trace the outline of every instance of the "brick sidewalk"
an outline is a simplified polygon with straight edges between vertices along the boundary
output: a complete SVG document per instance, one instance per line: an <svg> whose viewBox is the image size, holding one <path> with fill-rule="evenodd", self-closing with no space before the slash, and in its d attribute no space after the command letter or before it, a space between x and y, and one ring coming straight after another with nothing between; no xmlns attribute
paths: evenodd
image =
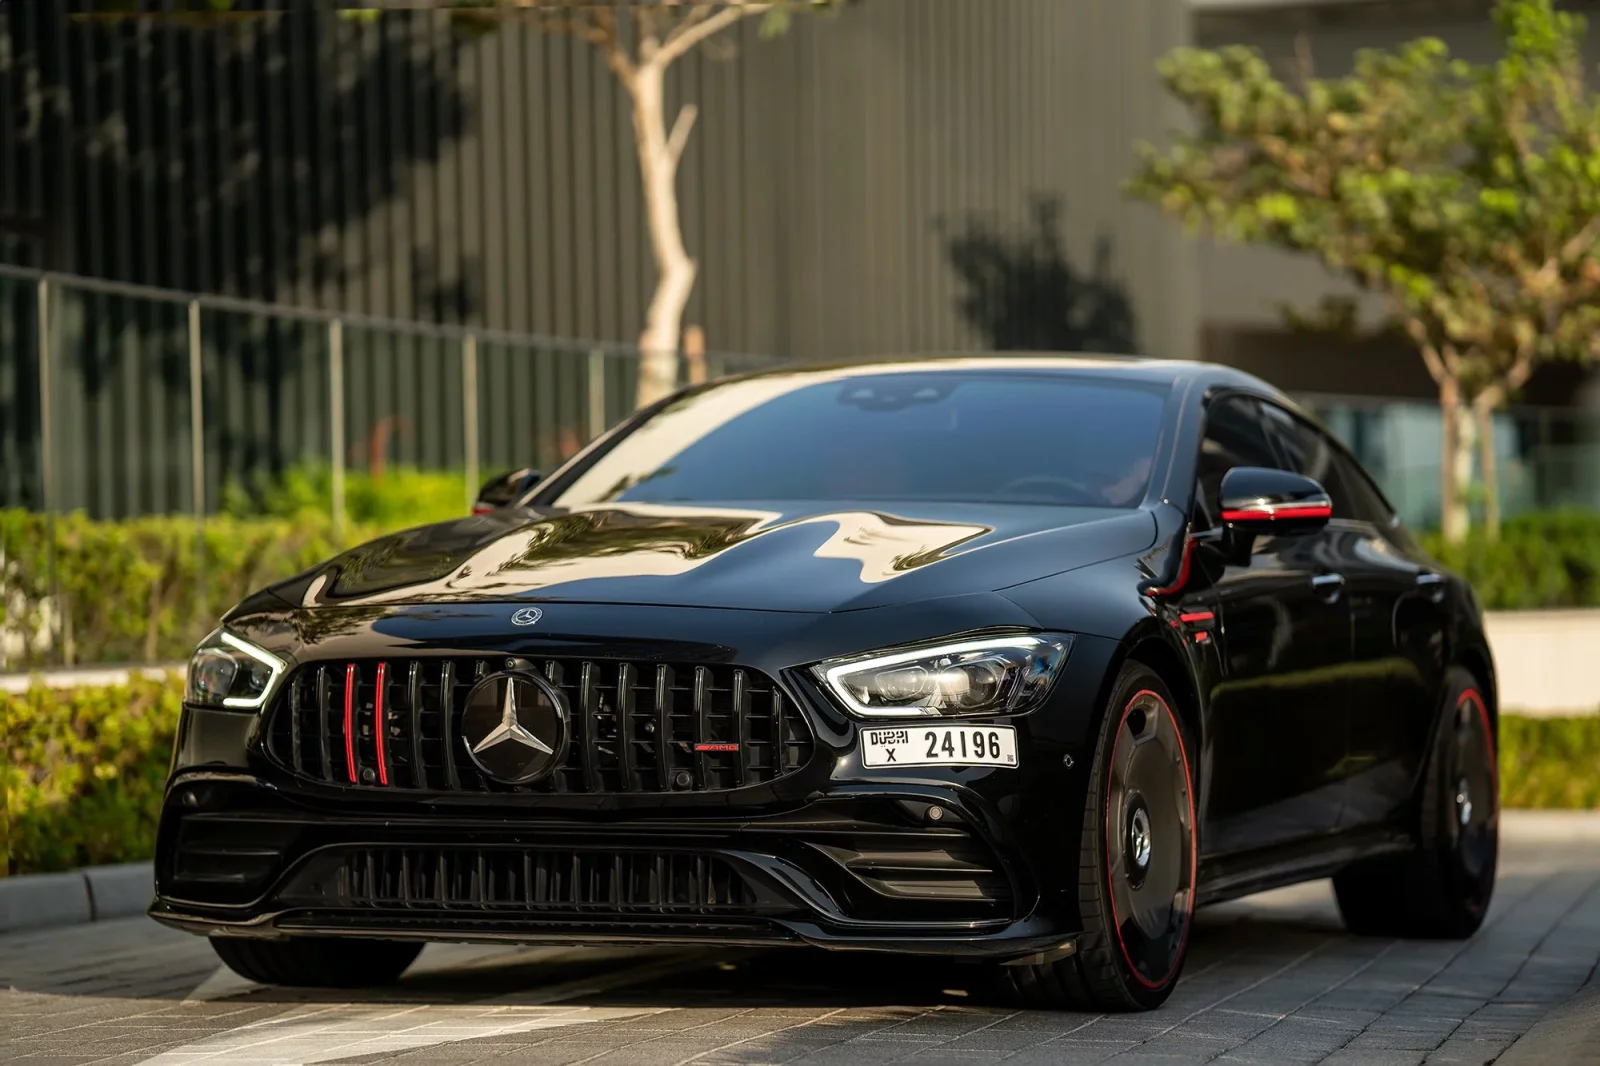
<svg viewBox="0 0 1600 1066"><path fill-rule="evenodd" d="M1358 939L1344 933L1323 882L1202 911L1185 980L1164 1009L1149 1014L1104 1016L1014 1011L976 1002L960 966L801 951L710 953L430 948L412 974L394 988L358 995L261 990L221 977L205 943L139 919L0 938L0 1031L0 1061L68 1066L187 1066L213 1062L257 1066L346 1060L410 1066L589 1064L698 1064L1045 1063L1483 1063L1491 1061L1588 981L1600 956L1600 816L1509 817L1500 883L1487 927L1467 943Z"/></svg>

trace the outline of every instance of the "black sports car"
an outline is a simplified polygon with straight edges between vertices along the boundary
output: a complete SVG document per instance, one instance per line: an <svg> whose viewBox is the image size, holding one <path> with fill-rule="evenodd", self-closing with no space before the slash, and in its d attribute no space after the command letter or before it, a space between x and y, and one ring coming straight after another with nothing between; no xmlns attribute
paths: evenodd
<svg viewBox="0 0 1600 1066"><path fill-rule="evenodd" d="M396 978L427 940L792 945L952 956L985 966L1026 1003L1145 1009L1166 999L1180 974L1196 905L1330 874L1348 927L1359 932L1461 938L1477 929L1492 894L1497 848L1495 674L1472 590L1425 557L1349 452L1284 396L1249 376L1207 364L1045 356L964 358L769 372L694 387L635 415L543 480L519 471L474 516L384 537L246 599L196 651L160 830L155 918L210 937L223 961L247 978L287 984L358 984Z"/></svg>

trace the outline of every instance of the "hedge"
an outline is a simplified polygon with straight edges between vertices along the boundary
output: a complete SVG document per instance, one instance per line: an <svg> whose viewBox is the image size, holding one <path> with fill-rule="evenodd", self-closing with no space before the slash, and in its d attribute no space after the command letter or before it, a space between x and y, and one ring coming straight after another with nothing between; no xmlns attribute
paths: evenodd
<svg viewBox="0 0 1600 1066"><path fill-rule="evenodd" d="M1505 522L1498 540L1490 540L1481 529L1474 529L1464 543L1446 546L1435 534L1424 537L1425 548L1444 565L1469 579L1485 608L1495 610L1589 607L1600 607L1600 513L1574 511L1524 513Z"/></svg>
<svg viewBox="0 0 1600 1066"><path fill-rule="evenodd" d="M51 690L38 685L21 695L0 694L0 735L5 738L4 788L9 820L9 866L12 873L60 870L88 864L142 860L152 855L161 791L170 763L182 687L176 676L163 681L137 681L127 685ZM1600 715L1563 719L1527 718L1506 714L1501 723L1502 800L1507 807L1600 809Z"/></svg>

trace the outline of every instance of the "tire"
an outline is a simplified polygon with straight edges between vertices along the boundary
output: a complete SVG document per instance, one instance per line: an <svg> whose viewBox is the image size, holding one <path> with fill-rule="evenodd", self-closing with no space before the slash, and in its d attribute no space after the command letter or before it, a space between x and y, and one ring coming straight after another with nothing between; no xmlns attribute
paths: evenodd
<svg viewBox="0 0 1600 1066"><path fill-rule="evenodd" d="M1101 1012L1151 1010L1161 1005L1174 989L1186 958L1193 913L1197 854L1190 742L1170 691L1157 673L1141 663L1131 661L1120 672L1100 726L1079 839L1079 904L1083 929L1072 956L1044 963L998 967L1011 995L1028 1006Z"/></svg>
<svg viewBox="0 0 1600 1066"><path fill-rule="evenodd" d="M1364 861L1334 876L1335 895L1348 930L1354 934L1413 938L1458 939L1472 935L1481 925L1492 896L1498 853L1499 786L1495 734L1478 683L1468 671L1457 666L1448 672L1419 807L1418 846L1414 852Z"/></svg>
<svg viewBox="0 0 1600 1066"><path fill-rule="evenodd" d="M287 940L267 940L215 937L209 941L222 962L239 976L258 983L297 987L364 987L392 983L407 969L421 951L422 943L351 938L295 938Z"/></svg>

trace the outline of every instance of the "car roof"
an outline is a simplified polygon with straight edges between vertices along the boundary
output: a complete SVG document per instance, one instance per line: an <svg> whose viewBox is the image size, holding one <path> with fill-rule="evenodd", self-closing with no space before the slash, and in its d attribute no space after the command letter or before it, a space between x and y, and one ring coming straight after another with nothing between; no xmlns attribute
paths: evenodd
<svg viewBox="0 0 1600 1066"><path fill-rule="evenodd" d="M1013 369L1036 371L1057 371L1077 377L1103 377L1109 380L1135 381L1176 386L1198 384L1204 389L1223 388L1242 389L1292 404L1280 391L1257 377L1224 365L1190 360L1164 359L1117 354L1030 352L954 352L875 357L860 361L808 364L788 364L738 376L744 378L789 374L854 372L866 374L878 371L927 373Z"/></svg>

